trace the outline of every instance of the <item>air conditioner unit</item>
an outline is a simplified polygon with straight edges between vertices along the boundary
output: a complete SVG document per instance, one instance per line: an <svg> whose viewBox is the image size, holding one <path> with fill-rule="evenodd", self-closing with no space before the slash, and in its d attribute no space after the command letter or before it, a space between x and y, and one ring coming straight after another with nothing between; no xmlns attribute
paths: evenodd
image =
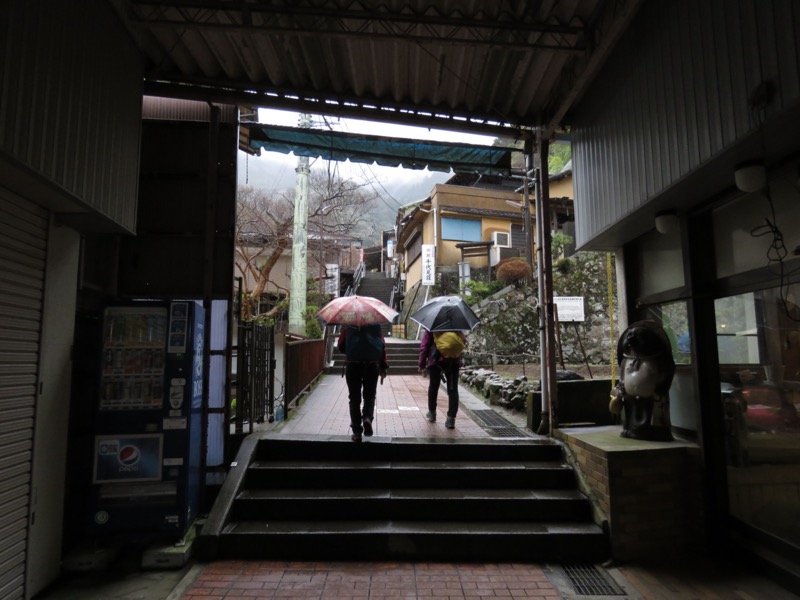
<svg viewBox="0 0 800 600"><path fill-rule="evenodd" d="M494 247L511 247L510 232L492 232L492 239Z"/></svg>

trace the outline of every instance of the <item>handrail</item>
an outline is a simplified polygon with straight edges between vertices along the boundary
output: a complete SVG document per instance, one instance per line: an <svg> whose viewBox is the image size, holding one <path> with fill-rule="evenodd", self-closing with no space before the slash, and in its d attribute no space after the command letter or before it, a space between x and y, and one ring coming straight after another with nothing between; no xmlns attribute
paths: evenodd
<svg viewBox="0 0 800 600"><path fill-rule="evenodd" d="M420 285L415 288L413 296L411 302L410 307L413 307L417 297L420 290L423 286ZM402 324L405 330L408 324L409 317L409 313L406 313L405 317ZM419 327L418 330L419 332Z"/></svg>
<svg viewBox="0 0 800 600"><path fill-rule="evenodd" d="M352 288L348 288L348 290L352 290L352 293L348 294L347 293L344 295L354 295L358 289L359 285L365 274L366 270L365 262L361 261L358 266L354 273L353 277L353 281Z"/></svg>

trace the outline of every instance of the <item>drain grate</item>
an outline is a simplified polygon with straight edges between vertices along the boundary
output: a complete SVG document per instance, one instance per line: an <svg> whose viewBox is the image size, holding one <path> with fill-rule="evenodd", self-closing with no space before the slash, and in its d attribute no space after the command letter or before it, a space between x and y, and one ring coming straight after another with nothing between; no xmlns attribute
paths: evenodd
<svg viewBox="0 0 800 600"><path fill-rule="evenodd" d="M511 426L507 427L490 427L485 429L495 437L531 437L531 434L525 430L515 426Z"/></svg>
<svg viewBox="0 0 800 600"><path fill-rule="evenodd" d="M608 574L599 570L594 565L562 565L563 570L577 594L582 595L616 595L623 596L627 594L618 586Z"/></svg>
<svg viewBox="0 0 800 600"><path fill-rule="evenodd" d="M481 426L492 428L497 428L514 427L513 423L512 423L493 410L473 410L471 413Z"/></svg>
<svg viewBox="0 0 800 600"><path fill-rule="evenodd" d="M524 429L518 427L498 413L490 409L484 410L471 410L470 414L478 423L482 428L495 437L531 437L530 433Z"/></svg>

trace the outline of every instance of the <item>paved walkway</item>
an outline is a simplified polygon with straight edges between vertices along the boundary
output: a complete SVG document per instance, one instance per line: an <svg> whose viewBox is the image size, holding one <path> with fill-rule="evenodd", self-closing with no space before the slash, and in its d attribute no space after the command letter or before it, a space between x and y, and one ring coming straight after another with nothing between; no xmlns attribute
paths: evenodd
<svg viewBox="0 0 800 600"><path fill-rule="evenodd" d="M54 586L36 600L224 600L241 599L388 600L398 599L453 600L504 598L643 600L789 600L798 597L751 570L741 560L715 560L707 556L693 556L680 563L666 561L658 564L597 567L601 584L604 580L617 587L616 595L579 594L561 565L489 563L485 564L421 563L292 562L224 560L186 565L181 571L118 572L79 576ZM391 375L378 387L376 437L486 437L490 434L470 418L471 411L489 409L485 402L461 387L461 407L454 431L444 428L446 394L440 390L436 424L425 421L427 380L418 375ZM333 373L324 377L286 422L264 426L278 433L350 437L346 386L342 377ZM503 416L518 426L524 426L524 415L505 412Z"/></svg>
<svg viewBox="0 0 800 600"><path fill-rule="evenodd" d="M310 563L298 564L225 561L211 564L204 568L190 588L180 597L185 600L245 598L269 599L278 598L327 599L334 600L379 599L383 600L423 598L427 600L476 599L488 597L558 599L562 598L541 568L533 565L493 564L365 563Z"/></svg>
<svg viewBox="0 0 800 600"><path fill-rule="evenodd" d="M491 597L557 599L563 598L545 573L546 566L524 564L372 563L297 563L234 561L218 561L200 568L193 582L178 598L191 599L269 598L362 599L461 599ZM428 379L420 375L389 375L377 389L374 439L383 437L448 438L485 438L491 435L470 417L471 411L489 409L486 404L461 386L459 394L461 407L453 430L444 427L448 399L443 384L440 388L437 405L437 422L431 423L426 420ZM286 422L271 426L272 431L282 434L350 435L347 385L339 373L324 376ZM507 415L516 426L524 425L524 415Z"/></svg>
<svg viewBox="0 0 800 600"><path fill-rule="evenodd" d="M428 379L418 375L390 375L377 388L376 403L375 436L389 437L488 437L488 433L472 420L463 408L488 408L485 404L462 387L459 394L462 406L456 419L456 429L447 430L444 425L448 403L444 385L440 386L437 404L437 421L431 424L426 420ZM348 392L345 380L339 373L325 375L287 422L274 428L281 433L304 434L350 435L350 427L348 403Z"/></svg>

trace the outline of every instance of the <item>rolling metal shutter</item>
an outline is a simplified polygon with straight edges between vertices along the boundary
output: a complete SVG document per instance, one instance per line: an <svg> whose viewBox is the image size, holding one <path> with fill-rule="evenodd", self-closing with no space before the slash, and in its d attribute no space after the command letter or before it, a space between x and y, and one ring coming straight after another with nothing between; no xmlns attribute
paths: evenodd
<svg viewBox="0 0 800 600"><path fill-rule="evenodd" d="M22 599L24 592L26 545L34 419L48 229L48 212L0 187L0 599Z"/></svg>

